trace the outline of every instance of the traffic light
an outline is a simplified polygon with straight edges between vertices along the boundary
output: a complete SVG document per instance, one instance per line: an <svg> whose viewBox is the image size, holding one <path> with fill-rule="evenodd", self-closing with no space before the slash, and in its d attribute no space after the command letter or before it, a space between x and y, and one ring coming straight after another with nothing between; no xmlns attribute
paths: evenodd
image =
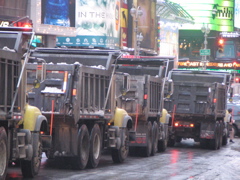
<svg viewBox="0 0 240 180"><path fill-rule="evenodd" d="M218 51L219 53L223 53L224 51L224 40L223 39L219 39L218 42Z"/></svg>
<svg viewBox="0 0 240 180"><path fill-rule="evenodd" d="M239 83L239 77L236 77L235 79L235 83Z"/></svg>

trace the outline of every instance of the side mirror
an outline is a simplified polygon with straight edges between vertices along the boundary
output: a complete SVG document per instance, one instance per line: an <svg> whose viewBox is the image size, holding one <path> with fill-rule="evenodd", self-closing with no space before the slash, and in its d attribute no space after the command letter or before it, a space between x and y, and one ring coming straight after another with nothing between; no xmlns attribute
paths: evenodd
<svg viewBox="0 0 240 180"><path fill-rule="evenodd" d="M34 89L35 88L39 88L40 86L40 81L37 79L36 78L33 82Z"/></svg>
<svg viewBox="0 0 240 180"><path fill-rule="evenodd" d="M125 95L130 89L130 75L126 73L125 73L123 77L123 83L122 94Z"/></svg>
<svg viewBox="0 0 240 180"><path fill-rule="evenodd" d="M230 93L229 102L232 102L233 100L233 87L230 87Z"/></svg>
<svg viewBox="0 0 240 180"><path fill-rule="evenodd" d="M37 58L39 59L37 59L38 61L36 72L36 79L40 81L41 82L45 80L46 76L46 63L44 59Z"/></svg>
<svg viewBox="0 0 240 180"><path fill-rule="evenodd" d="M170 79L165 82L164 93L166 98L170 98L170 97L173 93L174 88L172 79Z"/></svg>

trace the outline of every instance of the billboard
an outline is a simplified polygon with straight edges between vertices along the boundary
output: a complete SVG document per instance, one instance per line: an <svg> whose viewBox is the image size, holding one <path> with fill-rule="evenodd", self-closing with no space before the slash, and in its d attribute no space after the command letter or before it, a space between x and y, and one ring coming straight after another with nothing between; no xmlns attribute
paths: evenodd
<svg viewBox="0 0 240 180"><path fill-rule="evenodd" d="M42 10L41 19L42 24L54 25L68 27L75 27L75 0L42 0L41 6Z"/></svg>
<svg viewBox="0 0 240 180"><path fill-rule="evenodd" d="M115 48L119 48L120 38L120 0L97 0L99 1L93 0L76 0L75 19L75 25L77 32L77 37L57 37L57 46L63 45L68 46L83 46L92 47Z"/></svg>
<svg viewBox="0 0 240 180"><path fill-rule="evenodd" d="M142 33L143 39L140 46L142 47L140 48L154 49L155 47L155 15L156 17L155 11L156 13L155 7L155 3L151 1L143 0L137 0L137 6L142 10L143 14L139 17L138 18L138 24L139 32Z"/></svg>
<svg viewBox="0 0 240 180"><path fill-rule="evenodd" d="M43 34L56 36L72 36L70 37L76 36L75 19L75 0L34 0L30 1L30 3L31 8L30 9L30 16L32 20L35 33L38 34Z"/></svg>
<svg viewBox="0 0 240 180"><path fill-rule="evenodd" d="M178 53L178 36L179 38L178 29L178 25L177 23L169 22L168 20L161 18L160 19L159 24L160 26L159 43L160 52L159 53L160 56L172 56L177 57Z"/></svg>
<svg viewBox="0 0 240 180"><path fill-rule="evenodd" d="M203 25L203 23L208 24L210 29L212 30L219 31L226 31L230 32L233 31L234 6L234 0L210 0L212 1L206 0L194 0L196 1L190 0L171 0L172 2L179 3L194 19L195 24L194 25L190 24L184 24L179 28L181 29L196 30L200 30Z"/></svg>
<svg viewBox="0 0 240 180"><path fill-rule="evenodd" d="M240 0L235 0L234 13L234 27L236 28L240 28Z"/></svg>

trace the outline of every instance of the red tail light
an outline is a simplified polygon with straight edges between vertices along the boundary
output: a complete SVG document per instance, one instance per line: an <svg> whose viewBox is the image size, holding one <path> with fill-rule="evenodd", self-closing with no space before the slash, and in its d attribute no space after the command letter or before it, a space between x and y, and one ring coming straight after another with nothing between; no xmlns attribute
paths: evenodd
<svg viewBox="0 0 240 180"><path fill-rule="evenodd" d="M144 98L145 100L149 97L148 96L147 94L144 94Z"/></svg>

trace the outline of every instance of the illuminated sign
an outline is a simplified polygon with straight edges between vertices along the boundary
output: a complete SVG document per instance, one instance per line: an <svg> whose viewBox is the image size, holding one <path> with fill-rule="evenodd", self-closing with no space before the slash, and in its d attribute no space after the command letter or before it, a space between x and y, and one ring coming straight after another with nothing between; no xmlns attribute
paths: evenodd
<svg viewBox="0 0 240 180"><path fill-rule="evenodd" d="M234 68L239 69L240 67L240 63L235 62L231 63L227 63L215 62L208 62L206 65L206 67L217 68L222 69L220 68L229 69L236 69ZM194 68L195 66L195 68L199 67L203 67L204 63L199 61L188 61L184 62L178 62L178 64L179 68L184 67Z"/></svg>
<svg viewBox="0 0 240 180"><path fill-rule="evenodd" d="M222 32L219 34L223 37L230 38L239 37L240 36L238 32Z"/></svg>
<svg viewBox="0 0 240 180"><path fill-rule="evenodd" d="M234 13L234 27L236 28L240 28L240 0L235 0Z"/></svg>
<svg viewBox="0 0 240 180"><path fill-rule="evenodd" d="M42 24L54 25L66 27L75 27L75 21L74 23L75 16L74 11L75 13L75 8L74 4L75 0L63 0L59 1L53 0L42 0L42 4L41 2L42 8L42 16L41 18Z"/></svg>
<svg viewBox="0 0 240 180"><path fill-rule="evenodd" d="M217 71L227 72L234 73L232 72L239 73L240 73L240 70L237 70L233 69L235 70L231 69L216 69L206 68L206 70ZM200 70L200 68L179 68L177 69L188 70Z"/></svg>
<svg viewBox="0 0 240 180"><path fill-rule="evenodd" d="M229 32L234 31L233 23L234 21L234 0L211 0L213 1L205 0L194 0L196 1L190 0L171 0L172 2L179 3L194 19L195 24L194 25L190 24L183 24L179 29L200 30L203 24L203 23L208 24L212 32L212 30L221 31L227 31Z"/></svg>
<svg viewBox="0 0 240 180"><path fill-rule="evenodd" d="M7 21L0 21L0 27L8 27L10 23Z"/></svg>

